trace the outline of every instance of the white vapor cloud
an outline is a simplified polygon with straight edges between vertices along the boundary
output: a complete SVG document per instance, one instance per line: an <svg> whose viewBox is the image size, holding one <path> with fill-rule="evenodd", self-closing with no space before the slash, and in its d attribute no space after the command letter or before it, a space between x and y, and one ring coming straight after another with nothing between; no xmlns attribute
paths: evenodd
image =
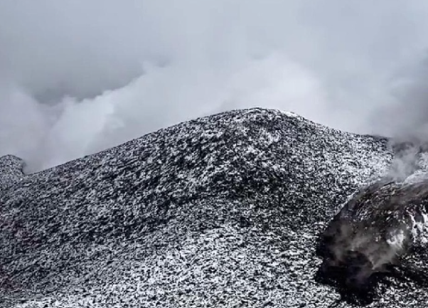
<svg viewBox="0 0 428 308"><path fill-rule="evenodd" d="M259 106L293 111L316 122L347 131L395 136L417 135L428 140L428 92L425 87L428 70L427 53L428 3L423 0L400 1L396 0L328 0L320 2L311 0L126 0L64 0L14 1L0 0L0 155L15 154L25 159L30 173L116 145L149 132L189 119L226 110Z"/></svg>

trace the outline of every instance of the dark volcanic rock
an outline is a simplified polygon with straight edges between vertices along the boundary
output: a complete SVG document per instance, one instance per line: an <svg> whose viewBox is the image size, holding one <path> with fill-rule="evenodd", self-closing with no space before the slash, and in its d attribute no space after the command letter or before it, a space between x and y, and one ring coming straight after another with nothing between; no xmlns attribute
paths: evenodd
<svg viewBox="0 0 428 308"><path fill-rule="evenodd" d="M270 110L252 109L224 113L187 122L153 133L103 152L82 158L42 172L30 175L1 187L0 202L0 306L5 307L286 307L330 307L340 296L333 288L317 283L314 277L321 260L314 255L316 238L346 198L363 184L378 180L386 171L392 158L385 139L345 133L318 125L293 114ZM372 305L376 307L419 307L414 298L428 299L424 291L397 287ZM1 171L0 182L14 174L13 168Z"/></svg>
<svg viewBox="0 0 428 308"><path fill-rule="evenodd" d="M0 194L4 190L24 177L23 169L25 164L24 165L24 161L17 157L12 155L7 155L0 158Z"/></svg>
<svg viewBox="0 0 428 308"><path fill-rule="evenodd" d="M378 182L363 189L351 198L329 224L320 237L320 241L317 245L317 254L323 258L323 263L318 274L319 278L334 286L351 301L368 303L374 301L376 296L380 296L378 288L381 282L387 282L386 278L393 278L391 282L398 283L404 281L411 282L416 286L428 287L428 246L428 179L413 183L386 183ZM426 294L419 294L421 302L426 300Z"/></svg>

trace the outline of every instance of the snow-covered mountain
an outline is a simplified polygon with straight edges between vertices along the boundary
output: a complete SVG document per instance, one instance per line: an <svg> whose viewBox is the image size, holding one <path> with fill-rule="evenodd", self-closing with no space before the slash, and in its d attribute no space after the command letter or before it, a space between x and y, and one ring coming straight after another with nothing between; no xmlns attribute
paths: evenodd
<svg viewBox="0 0 428 308"><path fill-rule="evenodd" d="M294 114L274 110L251 109L228 112L197 119L155 132L108 150L31 175L23 175L23 162L18 158L8 155L0 159L0 301L1 307L224 307L332 307L340 296L333 288L317 283L314 278L321 261L315 254L315 243L318 235L349 196L360 186L377 180L387 173L394 155L385 138L351 134L324 127ZM428 291L398 283L389 287L370 307L425 307ZM350 307L346 302L339 307Z"/></svg>

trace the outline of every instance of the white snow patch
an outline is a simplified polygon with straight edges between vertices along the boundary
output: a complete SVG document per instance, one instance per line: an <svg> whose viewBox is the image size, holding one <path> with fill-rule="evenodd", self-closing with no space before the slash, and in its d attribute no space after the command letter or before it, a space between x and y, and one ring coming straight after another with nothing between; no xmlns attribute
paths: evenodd
<svg viewBox="0 0 428 308"><path fill-rule="evenodd" d="M395 250L393 251L398 251L402 249L403 248L403 244L406 237L405 236L403 230L399 229L399 230L394 231L389 239L387 239L387 243Z"/></svg>
<svg viewBox="0 0 428 308"><path fill-rule="evenodd" d="M289 111L285 111L283 112L286 116L290 117L299 118L300 116L293 112Z"/></svg>
<svg viewBox="0 0 428 308"><path fill-rule="evenodd" d="M412 235L414 239L418 240L421 244L425 245L428 244L428 239L427 235L428 227L428 216L426 213L422 213L422 221L416 221L413 216L410 216L412 221Z"/></svg>

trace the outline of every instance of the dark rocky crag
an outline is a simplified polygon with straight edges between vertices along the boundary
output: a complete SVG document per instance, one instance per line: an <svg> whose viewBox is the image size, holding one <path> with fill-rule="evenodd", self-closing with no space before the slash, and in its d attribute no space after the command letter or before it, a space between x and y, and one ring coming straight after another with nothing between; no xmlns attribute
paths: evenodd
<svg viewBox="0 0 428 308"><path fill-rule="evenodd" d="M387 182L380 181L363 188L350 199L335 216L321 235L317 244L317 254L324 260L317 274L319 280L336 287L343 296L352 302L365 303L371 303L378 296L380 282L395 283L387 278L393 277L399 281L412 282L426 289L428 285L428 266L427 262L428 252L428 180L426 179L413 183L409 182Z"/></svg>
<svg viewBox="0 0 428 308"><path fill-rule="evenodd" d="M293 114L273 110L251 109L224 113L187 122L152 133L119 146L39 173L22 176L20 164L4 164L0 169L0 306L17 308L46 307L332 307L341 296L334 288L317 282L314 278L322 260L315 256L316 239L349 195L362 185L376 181L387 172L393 156L386 139L345 133L318 125ZM369 307L424 307L428 299L428 292L412 283L396 281ZM0 166L11 158L0 158ZM345 302L340 302L341 307L352 307Z"/></svg>

